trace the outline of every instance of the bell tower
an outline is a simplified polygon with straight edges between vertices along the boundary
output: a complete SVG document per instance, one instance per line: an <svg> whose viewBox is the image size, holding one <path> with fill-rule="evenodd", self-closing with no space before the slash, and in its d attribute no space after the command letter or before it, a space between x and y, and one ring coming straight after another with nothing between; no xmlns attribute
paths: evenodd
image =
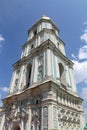
<svg viewBox="0 0 87 130"><path fill-rule="evenodd" d="M14 128L15 124L21 129L24 130L29 130L27 129L36 130L72 130L70 129L77 130L83 130L83 127L81 123L82 119L82 110L81 103L82 105L82 100L77 94L76 85L74 77L73 68L73 62L69 60L66 56L65 50L65 46L64 42L60 39L59 34L59 30L54 23L49 17L43 16L28 30L28 39L26 43L22 46L22 52L20 60L16 62L13 66L13 73L10 85L9 93L8 95L3 101L4 106L3 111L3 122L3 126L4 130Z"/></svg>
<svg viewBox="0 0 87 130"><path fill-rule="evenodd" d="M66 56L65 52L64 43L59 37L59 30L49 17L43 16L35 25L28 30L28 41L22 46L22 50L21 59L19 59L23 62L18 61L15 65L14 63L14 70L13 75L14 75L10 86L10 93L17 91L17 92L29 87L33 84L38 83L44 80L48 79L52 79L59 84L61 84L61 86L69 91L76 93L76 87L74 79L73 70L73 64ZM22 72L24 74L21 74L21 70ZM21 62L21 67L20 65Z"/></svg>

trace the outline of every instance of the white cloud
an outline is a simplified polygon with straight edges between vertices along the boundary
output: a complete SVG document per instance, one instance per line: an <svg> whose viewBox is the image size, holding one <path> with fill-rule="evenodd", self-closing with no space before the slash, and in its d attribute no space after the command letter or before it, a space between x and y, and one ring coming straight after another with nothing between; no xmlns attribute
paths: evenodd
<svg viewBox="0 0 87 130"><path fill-rule="evenodd" d="M0 91L1 90L4 92L8 92L8 87L0 87Z"/></svg>
<svg viewBox="0 0 87 130"><path fill-rule="evenodd" d="M83 87L85 88L82 88L81 95L82 98L86 101L87 101L87 87Z"/></svg>
<svg viewBox="0 0 87 130"><path fill-rule="evenodd" d="M85 42L87 45L87 29L85 29L84 32L80 37L81 41Z"/></svg>
<svg viewBox="0 0 87 130"><path fill-rule="evenodd" d="M0 33L0 42L4 41L5 39Z"/></svg>
<svg viewBox="0 0 87 130"><path fill-rule="evenodd" d="M84 114L85 122L87 122L87 104L86 100L83 104L84 107L83 108ZM85 105L84 106L84 104L85 104Z"/></svg>
<svg viewBox="0 0 87 130"><path fill-rule="evenodd" d="M87 81L87 61L81 62L74 60L73 59L74 65L75 74L76 82L79 83L83 82L86 83Z"/></svg>
<svg viewBox="0 0 87 130"><path fill-rule="evenodd" d="M3 47L2 43L4 43L2 42L6 40L5 39L0 33L0 54L1 52L1 48Z"/></svg>
<svg viewBox="0 0 87 130"><path fill-rule="evenodd" d="M0 87L1 92L2 91L6 94L8 91L8 87ZM3 97L2 93L1 95L0 93L0 106L4 105L3 104L1 100Z"/></svg>
<svg viewBox="0 0 87 130"><path fill-rule="evenodd" d="M0 49L2 47L2 43L5 39L0 33Z"/></svg>
<svg viewBox="0 0 87 130"><path fill-rule="evenodd" d="M80 59L87 59L87 45L82 46L79 50L78 55L79 60Z"/></svg>
<svg viewBox="0 0 87 130"><path fill-rule="evenodd" d="M87 25L87 21L86 20L83 24L83 25Z"/></svg>
<svg viewBox="0 0 87 130"><path fill-rule="evenodd" d="M87 29L85 29L84 32L80 37L81 41L84 41L84 45L83 45L79 48L77 56L76 57L73 53L72 56L72 57L74 60L73 59L74 64L75 76L77 84L82 82L87 83ZM86 25L87 23L86 21L85 23L82 23Z"/></svg>
<svg viewBox="0 0 87 130"><path fill-rule="evenodd" d="M73 58L76 60L77 60L77 58L74 54L71 55L72 57Z"/></svg>
<svg viewBox="0 0 87 130"><path fill-rule="evenodd" d="M73 60L72 60L74 63L75 76L77 84L80 83L87 83L87 29L85 29L83 33L80 37L81 41L85 43L79 48L79 49L77 53L78 53L76 57L73 53L72 56ZM84 115L87 122L87 87L83 87L80 93L80 95L84 100L83 105ZM85 22L82 24L87 26L87 22Z"/></svg>
<svg viewBox="0 0 87 130"><path fill-rule="evenodd" d="M0 95L0 100L1 98L1 93Z"/></svg>
<svg viewBox="0 0 87 130"><path fill-rule="evenodd" d="M0 34L0 42L1 42L5 40L3 36Z"/></svg>

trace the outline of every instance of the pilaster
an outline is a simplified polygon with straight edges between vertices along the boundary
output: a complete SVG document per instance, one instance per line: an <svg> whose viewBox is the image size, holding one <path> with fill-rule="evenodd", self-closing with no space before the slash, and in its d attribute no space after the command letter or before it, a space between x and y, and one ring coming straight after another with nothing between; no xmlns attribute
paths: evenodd
<svg viewBox="0 0 87 130"><path fill-rule="evenodd" d="M37 82L38 69L38 58L39 57L35 56L35 63L34 61L35 66L34 71L34 75L33 82Z"/></svg>
<svg viewBox="0 0 87 130"><path fill-rule="evenodd" d="M50 49L47 49L47 58L46 56L47 60L47 68L48 72L47 75L50 76L51 76L51 58L50 53Z"/></svg>
<svg viewBox="0 0 87 130"><path fill-rule="evenodd" d="M12 93L14 89L15 82L16 76L16 70L14 70L13 74L14 72L12 80L11 85L10 93Z"/></svg>
<svg viewBox="0 0 87 130"><path fill-rule="evenodd" d="M53 109L52 104L49 104L48 109L48 130L49 130L53 129L54 125L53 124Z"/></svg>
<svg viewBox="0 0 87 130"><path fill-rule="evenodd" d="M19 86L19 90L22 90L23 86L23 82L24 78L23 80L24 73L23 75L24 66L23 65L20 69L20 78L18 86Z"/></svg>
<svg viewBox="0 0 87 130"><path fill-rule="evenodd" d="M58 59L55 55L56 67L56 79L58 83L60 83L60 79L59 70Z"/></svg>
<svg viewBox="0 0 87 130"><path fill-rule="evenodd" d="M74 92L76 93L77 92L75 80L74 75L73 68L71 68L72 81L73 85L72 83L73 91Z"/></svg>

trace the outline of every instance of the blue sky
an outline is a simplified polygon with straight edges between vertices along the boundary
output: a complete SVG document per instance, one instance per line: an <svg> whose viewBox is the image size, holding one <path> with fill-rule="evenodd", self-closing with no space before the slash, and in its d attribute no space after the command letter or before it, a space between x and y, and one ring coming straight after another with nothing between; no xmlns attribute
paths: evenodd
<svg viewBox="0 0 87 130"><path fill-rule="evenodd" d="M14 0L16 1L8 0L0 0L0 99L4 98L6 96L10 82L13 69L12 64L16 62L20 57L21 53L21 47L27 40L27 30L43 15L45 15L51 18L55 23L60 30L60 38L65 42L65 46L66 52L68 58L72 59L75 64L74 66L76 82L77 82L77 88L79 96L81 96L84 100L83 106L85 114L86 116L87 114L87 64L87 0L66 0L68 1L60 0L43 0L45 1L39 0L36 1L32 0Z"/></svg>

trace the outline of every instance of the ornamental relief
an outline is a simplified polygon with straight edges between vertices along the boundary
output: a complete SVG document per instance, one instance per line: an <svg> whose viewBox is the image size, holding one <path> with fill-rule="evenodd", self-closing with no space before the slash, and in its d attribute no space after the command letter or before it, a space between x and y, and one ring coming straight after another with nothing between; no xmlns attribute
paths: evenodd
<svg viewBox="0 0 87 130"><path fill-rule="evenodd" d="M66 109L68 110L66 110L62 108L60 110L59 108L58 117L58 121L60 125L66 125L68 122L68 126L70 124L76 125L79 125L80 123L80 119L79 114L73 111Z"/></svg>
<svg viewBox="0 0 87 130"><path fill-rule="evenodd" d="M32 107L31 113L32 111L31 115L32 113L31 122L31 130L41 130L41 107L34 107L33 109Z"/></svg>
<svg viewBox="0 0 87 130"><path fill-rule="evenodd" d="M7 122L12 121L18 120L21 119L25 119L23 118L27 119L28 117L28 111L27 106L28 100L24 100L24 101L17 102L13 104L9 104L9 106L5 106L6 116L6 120ZM23 103L22 104L22 102L23 102Z"/></svg>
<svg viewBox="0 0 87 130"><path fill-rule="evenodd" d="M38 71L37 80L40 81L43 79L43 54L40 54L38 57Z"/></svg>

